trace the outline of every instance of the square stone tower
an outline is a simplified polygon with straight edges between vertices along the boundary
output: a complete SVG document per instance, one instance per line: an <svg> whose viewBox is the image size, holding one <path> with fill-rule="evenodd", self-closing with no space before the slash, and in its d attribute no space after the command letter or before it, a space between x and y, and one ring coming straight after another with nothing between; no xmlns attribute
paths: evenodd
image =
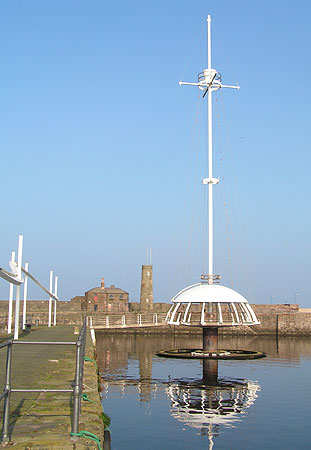
<svg viewBox="0 0 311 450"><path fill-rule="evenodd" d="M153 266L151 265L142 265L141 287L140 300L140 310L148 312L149 311L153 311L153 283L152 274Z"/></svg>

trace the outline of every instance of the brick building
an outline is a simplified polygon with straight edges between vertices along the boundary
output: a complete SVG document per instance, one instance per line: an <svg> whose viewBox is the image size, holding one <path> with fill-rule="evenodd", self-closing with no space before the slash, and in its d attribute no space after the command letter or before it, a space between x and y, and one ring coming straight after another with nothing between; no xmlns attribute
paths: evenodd
<svg viewBox="0 0 311 450"><path fill-rule="evenodd" d="M105 287L104 279L102 277L101 285L100 287L96 287L90 290L85 293L84 309L88 311L99 311L109 313L121 313L128 312L128 307L129 293L123 290L112 285L109 287Z"/></svg>

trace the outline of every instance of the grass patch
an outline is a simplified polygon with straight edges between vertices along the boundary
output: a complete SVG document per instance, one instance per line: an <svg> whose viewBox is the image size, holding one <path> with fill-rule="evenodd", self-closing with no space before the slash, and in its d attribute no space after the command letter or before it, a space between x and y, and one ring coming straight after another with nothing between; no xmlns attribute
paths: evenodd
<svg viewBox="0 0 311 450"><path fill-rule="evenodd" d="M101 414L101 418L104 424L105 428L108 428L111 422L111 419L110 418L106 413L102 412Z"/></svg>

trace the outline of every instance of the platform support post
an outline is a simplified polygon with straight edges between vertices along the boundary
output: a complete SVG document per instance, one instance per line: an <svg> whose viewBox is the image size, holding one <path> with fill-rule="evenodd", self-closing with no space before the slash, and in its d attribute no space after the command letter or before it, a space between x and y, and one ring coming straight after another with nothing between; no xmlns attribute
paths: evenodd
<svg viewBox="0 0 311 450"><path fill-rule="evenodd" d="M203 350L207 352L217 352L218 350L218 328L216 327L203 327Z"/></svg>

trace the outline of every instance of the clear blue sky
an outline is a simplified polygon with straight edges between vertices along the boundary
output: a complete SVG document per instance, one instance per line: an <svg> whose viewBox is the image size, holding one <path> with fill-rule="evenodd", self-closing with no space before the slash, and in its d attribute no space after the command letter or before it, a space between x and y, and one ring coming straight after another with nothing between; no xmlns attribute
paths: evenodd
<svg viewBox="0 0 311 450"><path fill-rule="evenodd" d="M310 306L310 113L310 24L311 4L307 1L239 1L190 3L186 1L124 1L112 2L11 0L0 4L0 74L1 218L0 265L6 268L20 233L24 235L24 262L28 261L31 272L47 286L51 268L59 277L60 299L67 300L99 284L101 278L128 291L132 300L139 298L141 264L146 263L146 245L152 245L155 301L169 301L172 295L207 271L204 265L204 190L200 179L206 175L205 101L199 100L196 88L179 87L178 80L193 81L206 65L205 17L211 13L213 22L213 66L222 73L224 83L241 85L241 91L222 90L214 97L215 175L222 181L215 189L215 271L223 276L223 284L233 287L254 303L280 302L293 302L295 292L302 306ZM3 280L0 284L0 298L8 298L8 285ZM40 298L41 294L30 284L29 297Z"/></svg>

